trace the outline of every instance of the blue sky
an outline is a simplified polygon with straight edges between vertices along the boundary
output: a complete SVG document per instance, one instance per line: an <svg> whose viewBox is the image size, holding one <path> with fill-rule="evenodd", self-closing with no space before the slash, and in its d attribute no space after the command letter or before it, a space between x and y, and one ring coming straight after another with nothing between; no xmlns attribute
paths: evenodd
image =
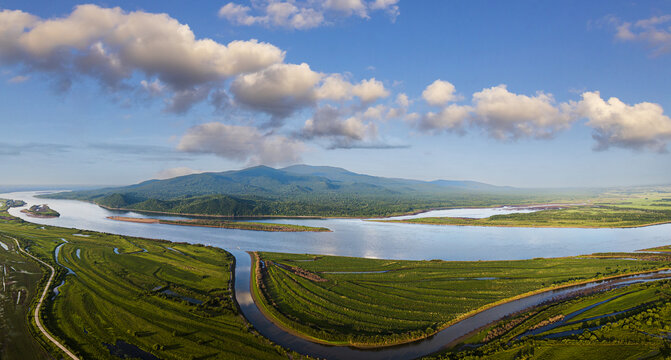
<svg viewBox="0 0 671 360"><path fill-rule="evenodd" d="M2 135L0 140L1 184L124 184L198 171L221 171L261 164L277 167L298 163L335 166L373 175L423 179L463 179L523 187L608 186L671 183L671 21L671 1L579 1L545 2L347 0L198 2L198 7L181 1L31 2L0 0L0 96Z"/></svg>

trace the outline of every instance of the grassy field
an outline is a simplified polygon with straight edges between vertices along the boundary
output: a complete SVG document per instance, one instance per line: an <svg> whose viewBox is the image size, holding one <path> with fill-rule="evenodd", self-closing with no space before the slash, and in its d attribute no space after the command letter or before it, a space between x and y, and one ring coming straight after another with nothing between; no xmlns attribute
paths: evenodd
<svg viewBox="0 0 671 360"><path fill-rule="evenodd" d="M551 209L528 213L521 213L502 215L495 215L484 219L436 217L402 220L375 220L382 221L437 225L480 226L527 227L552 227L591 228L623 228L647 226L671 222L671 187L657 187L647 188L613 189L602 193L597 196L582 200L586 205L579 206L573 205L560 209Z"/></svg>
<svg viewBox="0 0 671 360"><path fill-rule="evenodd" d="M671 353L669 346L669 327L671 323L671 281L663 280L650 283L634 285L539 307L528 312L519 314L487 327L467 338L447 352L425 359L501 359L501 360L526 358L541 359L573 359L578 358L601 359L666 359ZM537 327L535 333L528 332ZM557 321L561 316L565 319Z"/></svg>
<svg viewBox="0 0 671 360"><path fill-rule="evenodd" d="M28 326L28 309L37 292L37 288L43 275L41 269L34 261L30 261L24 257L17 251L15 243L6 239L0 239L0 275L2 282L0 289L0 359L50 359L47 353L33 337ZM0 200L0 215L6 209L4 200Z"/></svg>
<svg viewBox="0 0 671 360"><path fill-rule="evenodd" d="M118 359L110 350L122 355L152 354L161 359L281 359L291 355L254 332L238 312L232 297L231 276L233 257L224 250L210 247L119 236L92 232L36 225L18 220L0 219L0 242L9 243L7 236L15 237L33 254L57 267L59 272L55 285L65 282L58 288L59 294L50 298L42 315L46 327L71 350L87 359ZM62 266L54 262L54 250L60 245L58 260ZM132 351L122 350L124 343L131 344ZM65 267L75 273L67 274ZM296 354L290 354L295 358L302 358Z"/></svg>
<svg viewBox="0 0 671 360"><path fill-rule="evenodd" d="M440 218L433 217L403 220L391 220L388 222L399 222L421 224L444 225L481 226L530 227L560 227L583 228L622 228L646 226L671 222L671 209L662 210L599 205L591 206L573 206L561 209L546 210L530 213L519 213L493 216L481 219L440 217Z"/></svg>
<svg viewBox="0 0 671 360"><path fill-rule="evenodd" d="M266 312L276 321L305 336L337 344L348 343L362 345L399 343L429 335L470 312L505 299L541 289L598 278L670 266L669 257L661 257L664 261L642 260L627 260L607 258L565 258L512 261L481 261L469 262L384 260L326 256L259 253L261 261L255 284Z"/></svg>
<svg viewBox="0 0 671 360"><path fill-rule="evenodd" d="M120 221L147 223L154 223L185 226L210 227L232 229L257 231L278 232L330 232L330 229L322 227L316 227L286 224L267 223L259 222L234 221L198 219L180 220L169 220L145 218L137 218L114 216L109 217L109 219Z"/></svg>

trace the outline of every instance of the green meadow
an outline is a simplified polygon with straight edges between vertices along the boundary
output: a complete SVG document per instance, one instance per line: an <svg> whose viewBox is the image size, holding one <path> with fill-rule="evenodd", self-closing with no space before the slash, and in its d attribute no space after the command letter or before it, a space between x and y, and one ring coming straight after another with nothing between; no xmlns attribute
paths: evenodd
<svg viewBox="0 0 671 360"><path fill-rule="evenodd" d="M518 213L492 216L480 219L467 218L433 217L402 220L391 220L387 222L399 222L421 224L444 225L481 226L530 227L560 227L583 228L622 228L646 226L671 222L671 209L664 210L641 208L630 208L618 206L592 205L588 206L572 206L561 209L545 210L529 213Z"/></svg>
<svg viewBox="0 0 671 360"><path fill-rule="evenodd" d="M0 238L0 277L2 281L0 288L0 359L24 359L28 360L49 359L47 353L34 338L28 325L28 311L31 304L31 300L37 292L43 273L39 266L33 261L26 258L19 253L14 242L5 238ZM0 199L0 216L6 211L5 201Z"/></svg>
<svg viewBox="0 0 671 360"><path fill-rule="evenodd" d="M543 210L530 213L520 213L497 215L482 219L439 217L435 217L401 220L375 220L382 221L437 225L482 226L527 227L546 227L595 228L623 228L647 226L671 222L671 187L639 187L641 188L612 189L581 200L575 199L570 202L574 204L582 201L585 205L567 205L563 208Z"/></svg>
<svg viewBox="0 0 671 360"><path fill-rule="evenodd" d="M523 358L544 359L573 359L578 358L601 359L667 359L671 354L668 337L671 323L671 280L663 280L654 282L633 285L538 307L488 326L469 336L444 353L428 357L424 359L491 359L510 360ZM528 332L536 328L535 334Z"/></svg>
<svg viewBox="0 0 671 360"><path fill-rule="evenodd" d="M275 321L308 338L334 344L385 345L405 342L427 336L474 311L513 297L543 289L594 279L671 266L669 257L653 260L627 260L611 258L587 257L559 258L510 261L408 261L271 253L259 253L261 263L254 286L265 312ZM637 257L636 253L626 257Z"/></svg>
<svg viewBox="0 0 671 360"><path fill-rule="evenodd" d="M39 225L3 218L0 222L0 241L10 243L10 237L18 239L31 253L59 269L53 287L64 281L57 296L50 294L41 314L44 324L51 334L84 359L118 359L105 344L111 345L116 354L124 355L124 350L114 349L115 345L126 343L161 359L273 359L286 358L289 354L256 333L239 313L232 297L232 271L234 257L222 249L210 247L120 236ZM21 316L8 319L15 328L29 321L22 312ZM57 354L58 350L39 335L39 340L49 353ZM62 266L54 261L54 250L61 244L58 259ZM71 269L75 274L67 274L65 267ZM300 358L299 354L292 354L292 358ZM31 320L32 332L36 332ZM28 345L21 345L24 350Z"/></svg>

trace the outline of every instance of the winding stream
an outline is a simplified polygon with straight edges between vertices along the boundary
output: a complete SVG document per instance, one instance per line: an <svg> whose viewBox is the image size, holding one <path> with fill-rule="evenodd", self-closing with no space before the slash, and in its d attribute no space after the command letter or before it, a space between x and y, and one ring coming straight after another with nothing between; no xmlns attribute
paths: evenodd
<svg viewBox="0 0 671 360"><path fill-rule="evenodd" d="M413 224L369 222L357 219L274 219L265 221L331 228L331 233L282 233L135 223L110 220L107 216L118 215L140 217L148 216L132 212L109 211L89 203L69 200L34 199L35 192L0 194L4 198L24 200L30 204L45 203L61 213L61 217L52 219L28 218L16 209L10 209L11 214L34 223L74 228L140 237L164 239L176 242L199 243L223 248L235 255L235 295L244 315L259 332L280 345L305 354L332 359L409 359L435 352L459 337L505 316L549 300L600 285L615 286L646 279L641 276L599 282L537 294L488 309L443 330L429 338L409 344L373 350L321 345L294 336L280 329L262 315L254 303L249 292L251 259L245 251L266 251L414 260L485 260L526 259L540 257L572 256L597 252L628 251L670 244L671 224L629 229L509 228L454 226L437 226ZM462 214L467 213L472 217L484 217L496 213L521 211L517 208L505 209L456 209L447 211ZM433 216L430 212L419 216Z"/></svg>

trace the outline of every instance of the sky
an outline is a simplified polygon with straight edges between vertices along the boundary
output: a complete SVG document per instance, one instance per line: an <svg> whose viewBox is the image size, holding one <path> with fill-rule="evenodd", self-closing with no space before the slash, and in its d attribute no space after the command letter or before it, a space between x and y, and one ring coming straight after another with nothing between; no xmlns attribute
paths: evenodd
<svg viewBox="0 0 671 360"><path fill-rule="evenodd" d="M671 1L563 1L349 0L159 1L107 1L84 3L69 1L0 1L0 185L21 184L50 185L72 184L121 185L200 172L233 170L262 164L277 168L298 163L340 167L364 174L425 180L444 179L481 181L492 184L525 187L594 187L671 184Z"/></svg>

